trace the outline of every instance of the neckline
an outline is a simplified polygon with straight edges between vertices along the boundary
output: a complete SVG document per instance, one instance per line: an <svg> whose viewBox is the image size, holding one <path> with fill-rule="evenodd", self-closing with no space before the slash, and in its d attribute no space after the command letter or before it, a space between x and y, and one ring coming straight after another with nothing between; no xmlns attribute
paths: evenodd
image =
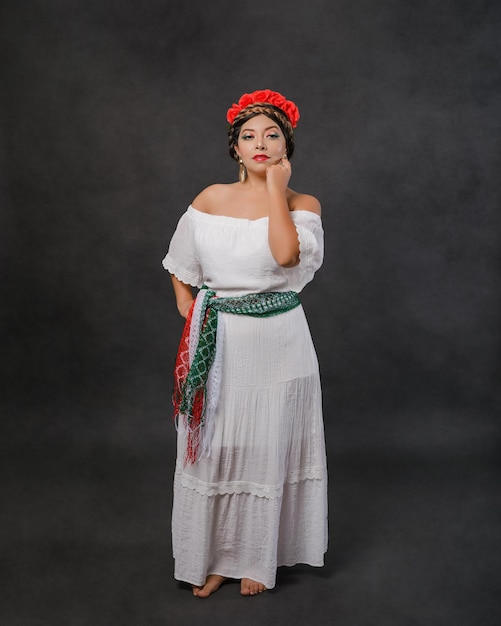
<svg viewBox="0 0 501 626"><path fill-rule="evenodd" d="M259 222L264 221L269 219L269 216L251 219L252 218L243 218L225 215L216 214L212 214L201 211L197 209L191 204L189 204L188 211L192 211L200 216L212 219L227 220L232 220L240 222L256 223ZM303 213L307 213L320 219L320 216L313 212L302 209L295 209L294 211L290 211L291 215L295 214Z"/></svg>
<svg viewBox="0 0 501 626"><path fill-rule="evenodd" d="M259 222L263 220L268 220L268 216L266 216L259 218L252 219L248 218L241 218L232 216L217 214L212 214L201 211L197 209L192 205L190 203L189 208L200 216L205 217L212 219L212 218L222 220L235 220L241 222Z"/></svg>

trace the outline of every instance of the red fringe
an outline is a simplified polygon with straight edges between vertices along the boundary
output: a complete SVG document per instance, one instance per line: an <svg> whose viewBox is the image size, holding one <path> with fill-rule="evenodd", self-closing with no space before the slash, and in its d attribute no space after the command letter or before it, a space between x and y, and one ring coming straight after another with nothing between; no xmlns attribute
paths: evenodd
<svg viewBox="0 0 501 626"><path fill-rule="evenodd" d="M174 412L173 419L176 419L179 413L179 409L182 397L182 388L189 372L190 363L189 362L189 339L194 305L195 301L193 303L188 313L181 337L176 358L174 370L174 387L173 396Z"/></svg>
<svg viewBox="0 0 501 626"><path fill-rule="evenodd" d="M189 341L193 310L195 302L194 301L188 313L180 341L176 358L174 372L174 385L173 398L174 412L173 419L179 418L179 411L182 398L182 391L190 369L189 354ZM197 391L193 405L192 415L189 416L189 424L186 424L187 428L187 445L184 462L190 464L194 463L197 459L200 441L200 430L205 398L204 390L201 389Z"/></svg>

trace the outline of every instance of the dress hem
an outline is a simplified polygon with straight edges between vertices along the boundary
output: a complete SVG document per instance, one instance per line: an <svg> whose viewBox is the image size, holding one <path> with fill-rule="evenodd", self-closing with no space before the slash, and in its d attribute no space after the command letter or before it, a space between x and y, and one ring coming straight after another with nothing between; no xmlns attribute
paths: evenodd
<svg viewBox="0 0 501 626"><path fill-rule="evenodd" d="M240 580L244 578L248 578L264 585L268 591L272 589L276 586L276 578L273 584L268 584L264 581L259 580L254 574L250 573L235 575L229 575L224 573L220 570L215 570L207 573L204 580L201 582L193 582L194 579L188 579L188 577L184 577L174 574L174 578L176 581L195 586L203 586L205 583L208 576L215 575L221 576L229 580ZM293 567L297 565L306 565L310 567L320 568L326 566L323 558L321 562L311 562L304 560L294 560L289 563L281 563L277 565L277 569L281 567Z"/></svg>

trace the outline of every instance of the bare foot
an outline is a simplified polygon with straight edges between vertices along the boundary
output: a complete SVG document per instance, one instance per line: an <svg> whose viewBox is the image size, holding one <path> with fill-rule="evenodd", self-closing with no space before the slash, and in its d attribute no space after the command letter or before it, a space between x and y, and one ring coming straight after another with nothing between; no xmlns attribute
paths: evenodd
<svg viewBox="0 0 501 626"><path fill-rule="evenodd" d="M198 597L205 598L209 596L214 592L217 591L222 584L226 579L225 577L218 575L209 575L206 580L205 585L201 586L202 587L193 585L192 588L193 594Z"/></svg>
<svg viewBox="0 0 501 626"><path fill-rule="evenodd" d="M248 578L243 578L241 581L241 594L245 596L254 595L264 592L266 589L263 584Z"/></svg>

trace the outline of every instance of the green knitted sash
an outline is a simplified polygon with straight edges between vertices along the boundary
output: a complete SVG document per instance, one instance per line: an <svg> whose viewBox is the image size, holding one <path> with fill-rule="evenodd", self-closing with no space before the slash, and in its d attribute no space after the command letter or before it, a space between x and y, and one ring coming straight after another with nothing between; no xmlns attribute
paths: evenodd
<svg viewBox="0 0 501 626"><path fill-rule="evenodd" d="M256 317L268 317L284 313L293 309L300 305L299 295L295 291L281 292L267 292L235 297L216 297L216 292L208 289L203 288L205 292L198 321L193 319L192 323L199 323L199 338L197 348L187 376L181 390L180 413L185 415L189 425L194 419L199 425L203 425L205 409L205 392L210 369L215 357L218 316L219 312ZM200 400L202 405L199 410L194 409L194 404L199 404ZM203 394L203 400L199 394Z"/></svg>

